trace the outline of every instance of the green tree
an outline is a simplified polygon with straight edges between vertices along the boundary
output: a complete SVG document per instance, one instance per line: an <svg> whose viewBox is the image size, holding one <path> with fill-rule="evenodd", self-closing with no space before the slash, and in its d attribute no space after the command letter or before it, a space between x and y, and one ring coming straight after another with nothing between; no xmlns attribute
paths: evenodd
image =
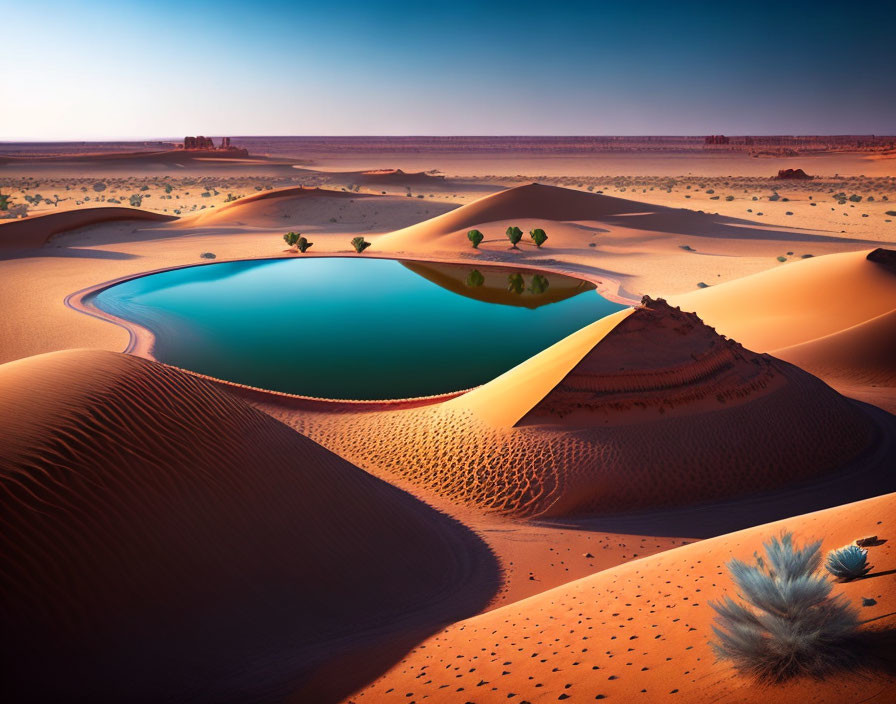
<svg viewBox="0 0 896 704"><path fill-rule="evenodd" d="M368 242L361 236L357 236L351 240L351 243L357 253L361 253L372 244Z"/></svg>
<svg viewBox="0 0 896 704"><path fill-rule="evenodd" d="M10 200L10 196L8 195L0 194L0 210L6 211L8 207Z"/></svg>
<svg viewBox="0 0 896 704"><path fill-rule="evenodd" d="M309 241L303 236L298 238L296 245L298 249L301 253L305 253L307 249L311 247L313 243Z"/></svg>
<svg viewBox="0 0 896 704"><path fill-rule="evenodd" d="M548 238L544 230L540 228L536 228L528 232L531 238L539 249L542 245Z"/></svg>
<svg viewBox="0 0 896 704"><path fill-rule="evenodd" d="M479 230L473 229L475 230L470 230L467 234L468 238L472 244L473 248L477 248L484 238L483 234Z"/></svg>
<svg viewBox="0 0 896 704"><path fill-rule="evenodd" d="M296 249L298 241L301 236L300 233L290 231L282 236L287 245L294 250Z"/></svg>
<svg viewBox="0 0 896 704"><path fill-rule="evenodd" d="M512 244L513 248L517 248L517 245L520 241L522 237L523 233L519 227L515 226L509 226L506 231L506 235Z"/></svg>

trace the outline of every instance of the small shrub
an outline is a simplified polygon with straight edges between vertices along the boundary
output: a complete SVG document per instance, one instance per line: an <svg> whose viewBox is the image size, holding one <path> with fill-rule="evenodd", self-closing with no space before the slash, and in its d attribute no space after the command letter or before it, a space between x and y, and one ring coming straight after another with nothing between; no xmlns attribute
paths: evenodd
<svg viewBox="0 0 896 704"><path fill-rule="evenodd" d="M512 244L513 248L517 248L517 245L520 241L522 237L523 233L519 227L515 226L509 226L506 231L506 235Z"/></svg>
<svg viewBox="0 0 896 704"><path fill-rule="evenodd" d="M304 236L300 236L296 242L296 246L301 253L305 253L313 244L313 243L307 240Z"/></svg>
<svg viewBox="0 0 896 704"><path fill-rule="evenodd" d="M717 640L709 643L719 659L731 661L737 670L763 681L778 682L804 674L821 677L836 669L857 664L857 654L853 642L858 630L858 612L839 596L831 597L832 586L825 576L816 574L821 563L820 540L799 549L793 544L792 534L785 533L779 538L773 538L764 544L765 559L757 555L756 564L750 565L738 560L729 561L728 566L742 602L727 596L720 602L710 604L718 615L713 630Z"/></svg>
<svg viewBox="0 0 896 704"><path fill-rule="evenodd" d="M709 285L704 282L698 282L697 285L697 287L703 289L703 288L707 288Z"/></svg>
<svg viewBox="0 0 896 704"><path fill-rule="evenodd" d="M138 194L130 195L129 202L132 207L140 207L142 203L143 196Z"/></svg>
<svg viewBox="0 0 896 704"><path fill-rule="evenodd" d="M777 259L777 261L782 262L782 263L787 261L786 257L784 256L778 256Z"/></svg>
<svg viewBox="0 0 896 704"><path fill-rule="evenodd" d="M0 210L4 211L8 209L8 207L10 200L10 196L8 195L0 194Z"/></svg>
<svg viewBox="0 0 896 704"><path fill-rule="evenodd" d="M200 254L200 257L204 259L216 259L216 255L214 253L208 252L204 252Z"/></svg>
<svg viewBox="0 0 896 704"><path fill-rule="evenodd" d="M886 211L885 214L892 217L896 217L896 211L890 210L891 211Z"/></svg>
<svg viewBox="0 0 896 704"><path fill-rule="evenodd" d="M865 576L871 570L871 566L867 562L867 550L855 545L849 545L829 552L825 564L827 571L842 581L848 581Z"/></svg>
<svg viewBox="0 0 896 704"><path fill-rule="evenodd" d="M862 197L856 194L852 194L854 195L849 196L848 200L855 203L861 202L862 198Z"/></svg>
<svg viewBox="0 0 896 704"><path fill-rule="evenodd" d="M351 243L357 253L361 253L372 244L368 242L361 236L357 236L351 240Z"/></svg>
<svg viewBox="0 0 896 704"><path fill-rule="evenodd" d="M289 247L295 250L301 233L293 232L292 231L283 235L283 238Z"/></svg>
<svg viewBox="0 0 896 704"><path fill-rule="evenodd" d="M483 234L479 230L473 229L475 230L470 230L467 234L467 236L472 245L473 248L477 248L484 238Z"/></svg>
<svg viewBox="0 0 896 704"><path fill-rule="evenodd" d="M548 238L544 230L540 228L535 228L529 232L530 236L536 245L539 249L542 245Z"/></svg>
<svg viewBox="0 0 896 704"><path fill-rule="evenodd" d="M725 200L729 202L734 200L734 196L733 195L729 195L727 196L726 196Z"/></svg>

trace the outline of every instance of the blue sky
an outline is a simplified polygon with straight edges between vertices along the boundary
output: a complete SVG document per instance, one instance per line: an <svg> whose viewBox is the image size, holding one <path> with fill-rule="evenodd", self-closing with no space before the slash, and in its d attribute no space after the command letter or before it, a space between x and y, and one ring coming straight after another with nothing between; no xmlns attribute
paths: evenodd
<svg viewBox="0 0 896 704"><path fill-rule="evenodd" d="M885 6L795 2L709 3L681 2L424 2L420 3L336 2L145 2L0 0L0 58L4 85L0 93L0 140L180 137L185 134L429 135L482 135L896 133L896 41Z"/></svg>

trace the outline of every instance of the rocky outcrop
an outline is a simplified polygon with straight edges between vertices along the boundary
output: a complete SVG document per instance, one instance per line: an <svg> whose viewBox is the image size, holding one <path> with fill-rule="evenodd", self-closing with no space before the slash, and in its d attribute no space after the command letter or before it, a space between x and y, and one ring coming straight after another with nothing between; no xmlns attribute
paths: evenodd
<svg viewBox="0 0 896 704"><path fill-rule="evenodd" d="M781 169L775 178L781 180L811 180L813 177L809 175L802 169Z"/></svg>

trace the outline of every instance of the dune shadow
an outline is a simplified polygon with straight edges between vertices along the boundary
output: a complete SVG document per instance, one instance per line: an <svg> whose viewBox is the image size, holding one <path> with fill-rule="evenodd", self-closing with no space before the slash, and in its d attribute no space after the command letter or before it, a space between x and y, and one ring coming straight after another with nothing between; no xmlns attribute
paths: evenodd
<svg viewBox="0 0 896 704"><path fill-rule="evenodd" d="M862 500L896 491L896 474L891 470L896 464L896 417L874 406L850 400L867 414L874 423L875 436L865 450L837 471L775 491L742 496L723 501L619 514L538 520L538 523L588 531L704 539L795 516Z"/></svg>
<svg viewBox="0 0 896 704"><path fill-rule="evenodd" d="M137 255L123 252L75 247L56 247L50 246L37 249L22 250L4 254L0 259L32 258L36 257L47 258L69 258L111 260L131 260L141 258Z"/></svg>

